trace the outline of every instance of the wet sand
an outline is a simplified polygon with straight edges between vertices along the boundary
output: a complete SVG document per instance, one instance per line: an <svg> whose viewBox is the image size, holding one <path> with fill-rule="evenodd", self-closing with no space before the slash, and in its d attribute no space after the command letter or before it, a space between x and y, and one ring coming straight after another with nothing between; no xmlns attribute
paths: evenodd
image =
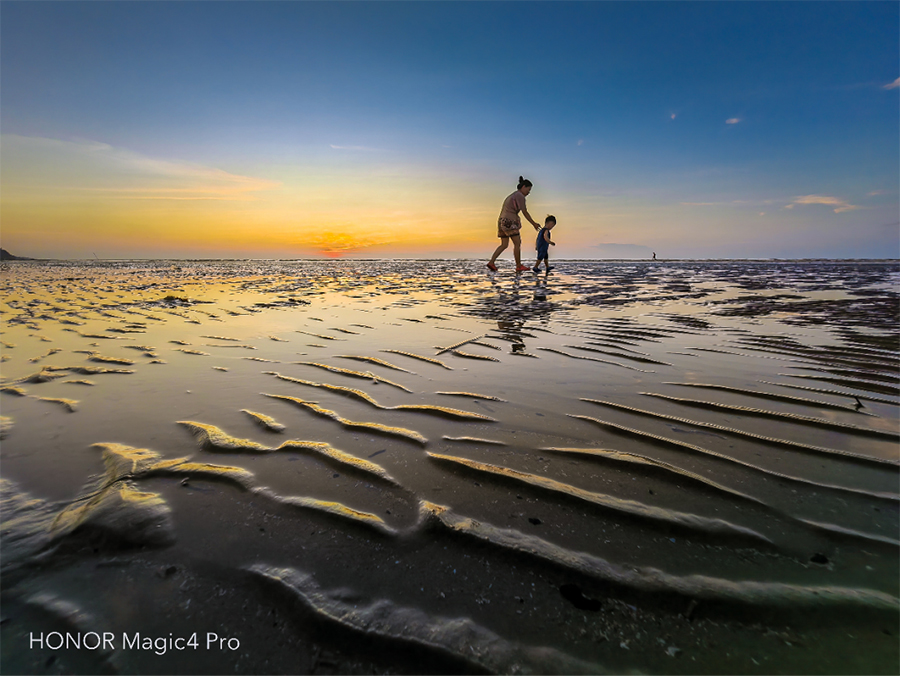
<svg viewBox="0 0 900 676"><path fill-rule="evenodd" d="M900 668L900 465L898 411L900 400L900 263L851 261L559 262L551 275L488 274L477 261L257 261L15 262L0 266L2 326L2 600L0 672L15 673L897 673ZM52 648L65 635L86 637L82 647ZM92 632L113 637L107 646L91 650Z"/></svg>

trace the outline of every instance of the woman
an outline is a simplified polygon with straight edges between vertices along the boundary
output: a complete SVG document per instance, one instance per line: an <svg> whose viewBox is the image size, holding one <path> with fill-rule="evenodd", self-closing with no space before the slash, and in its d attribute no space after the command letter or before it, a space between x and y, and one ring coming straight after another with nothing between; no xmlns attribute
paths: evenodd
<svg viewBox="0 0 900 676"><path fill-rule="evenodd" d="M530 193L533 183L520 175L517 189L505 199L498 220L498 235L501 239L501 243L494 252L487 266L492 271L498 271L494 261L508 246L511 238L514 246L514 256L516 264L516 272L528 271L528 267L521 264L520 252L521 248L521 240L520 236L521 222L519 215L520 211L536 230L540 230L540 225L533 220L526 208L525 197Z"/></svg>

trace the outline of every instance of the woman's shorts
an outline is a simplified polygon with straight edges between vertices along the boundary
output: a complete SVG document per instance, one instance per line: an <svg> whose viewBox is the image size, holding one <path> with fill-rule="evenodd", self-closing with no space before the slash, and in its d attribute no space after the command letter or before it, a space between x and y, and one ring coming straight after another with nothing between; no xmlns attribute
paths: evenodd
<svg viewBox="0 0 900 676"><path fill-rule="evenodd" d="M498 220L498 237L510 237L518 235L521 228L521 222L501 217Z"/></svg>

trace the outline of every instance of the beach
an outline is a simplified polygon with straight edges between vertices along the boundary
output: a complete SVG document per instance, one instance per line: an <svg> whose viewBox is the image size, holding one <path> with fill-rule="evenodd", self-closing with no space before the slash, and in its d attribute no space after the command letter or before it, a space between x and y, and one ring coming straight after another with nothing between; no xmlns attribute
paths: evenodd
<svg viewBox="0 0 900 676"><path fill-rule="evenodd" d="M2 328L2 653L0 671L10 673L898 673L900 605L900 426L900 264L896 261L555 261L553 273L515 275L504 259L499 273L488 273L482 261L11 261L0 265ZM57 636L85 641L55 650Z"/></svg>

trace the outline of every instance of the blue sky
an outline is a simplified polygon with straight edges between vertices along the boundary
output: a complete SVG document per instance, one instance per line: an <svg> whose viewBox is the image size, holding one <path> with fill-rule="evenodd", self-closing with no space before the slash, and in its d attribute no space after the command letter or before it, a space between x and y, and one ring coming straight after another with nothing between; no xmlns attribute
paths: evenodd
<svg viewBox="0 0 900 676"><path fill-rule="evenodd" d="M895 257L900 255L898 98L900 5L892 2L588 2L328 2L29 3L4 1L0 10L0 182L4 248L51 257L99 247L111 256L232 255L239 250L262 256L337 255L488 255L495 244L496 211L521 173L535 182L528 206L536 218L551 211L559 217L559 257L601 257L628 250L641 257L652 249L673 257Z"/></svg>

